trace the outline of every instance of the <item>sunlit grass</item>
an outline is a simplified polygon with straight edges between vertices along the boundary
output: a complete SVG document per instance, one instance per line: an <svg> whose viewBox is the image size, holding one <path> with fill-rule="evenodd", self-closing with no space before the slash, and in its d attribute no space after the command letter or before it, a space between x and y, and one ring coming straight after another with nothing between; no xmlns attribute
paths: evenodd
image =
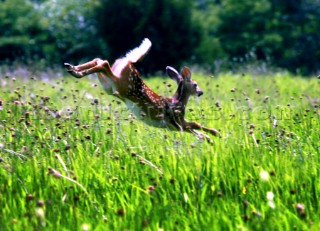
<svg viewBox="0 0 320 231"><path fill-rule="evenodd" d="M200 75L193 76L205 93L202 97L189 100L186 119L199 122L208 127L213 127L221 130L222 138L212 137L214 145L199 139L192 134L176 132L150 127L135 119L127 110L124 104L111 96L106 96L95 77L77 80L69 76L48 81L26 76L0 76L1 93L0 98L0 217L0 230L32 230L37 229L60 230L140 230L145 227L154 230L228 230L236 229L269 230L316 229L320 227L319 210L320 181L319 176L319 135L320 131L319 110L319 80L294 77L282 73L271 76L260 76L223 74L217 78ZM159 93L170 97L177 87L170 79L157 77L145 81Z"/></svg>

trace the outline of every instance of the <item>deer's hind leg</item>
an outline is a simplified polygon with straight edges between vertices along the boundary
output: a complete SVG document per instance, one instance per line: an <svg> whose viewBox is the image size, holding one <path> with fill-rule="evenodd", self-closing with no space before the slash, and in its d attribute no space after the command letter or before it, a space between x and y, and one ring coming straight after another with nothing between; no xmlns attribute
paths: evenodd
<svg viewBox="0 0 320 231"><path fill-rule="evenodd" d="M95 59L85 64L84 64L76 66L73 66L67 63L64 64L68 71L71 75L77 78L81 78L87 75L95 73L103 73L114 81L118 80L117 79L117 78L112 71L108 61L104 61L100 59ZM105 82L105 77L101 75L98 76L101 78L102 82Z"/></svg>
<svg viewBox="0 0 320 231"><path fill-rule="evenodd" d="M64 65L68 72L73 76L77 78L80 78L85 76L86 75L87 75L84 71L95 67L101 63L103 63L103 62L100 58L96 58L86 63L75 66L72 65L68 63L64 63Z"/></svg>
<svg viewBox="0 0 320 231"><path fill-rule="evenodd" d="M96 58L91 61L87 62L86 63L75 66L72 65L68 63L64 63L65 68L66 67L68 71L71 70L78 71L82 71L93 67L103 62L100 58Z"/></svg>

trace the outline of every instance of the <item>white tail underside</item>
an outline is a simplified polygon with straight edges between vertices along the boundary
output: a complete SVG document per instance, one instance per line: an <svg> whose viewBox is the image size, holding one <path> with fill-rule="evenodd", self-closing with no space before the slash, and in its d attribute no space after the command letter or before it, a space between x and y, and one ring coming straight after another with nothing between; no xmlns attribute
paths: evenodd
<svg viewBox="0 0 320 231"><path fill-rule="evenodd" d="M129 62L136 63L138 61L147 53L151 46L152 45L150 40L147 38L145 38L142 42L140 46L134 49L126 54L126 58L127 58Z"/></svg>
<svg viewBox="0 0 320 231"><path fill-rule="evenodd" d="M149 50L151 47L151 41L147 38L145 38L142 42L140 46L128 52L125 57L117 60L116 61L112 68L112 70L116 76L120 76L121 73L123 69L127 66L129 62L131 63L135 63L139 61Z"/></svg>

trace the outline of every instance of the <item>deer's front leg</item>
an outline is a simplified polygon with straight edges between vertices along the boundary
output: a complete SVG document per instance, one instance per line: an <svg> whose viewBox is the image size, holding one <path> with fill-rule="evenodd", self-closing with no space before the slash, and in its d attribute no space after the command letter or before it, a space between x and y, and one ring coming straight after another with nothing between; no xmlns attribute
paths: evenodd
<svg viewBox="0 0 320 231"><path fill-rule="evenodd" d="M194 134L200 139L205 139L210 142L212 142L211 138L207 135L199 132L192 129L189 129L188 131Z"/></svg>
<svg viewBox="0 0 320 231"><path fill-rule="evenodd" d="M194 122L185 122L184 128L185 127L187 129L198 130L202 130L208 132L213 135L216 136L222 137L221 136L221 135L219 131L215 129L211 128L209 128L205 127L198 123Z"/></svg>

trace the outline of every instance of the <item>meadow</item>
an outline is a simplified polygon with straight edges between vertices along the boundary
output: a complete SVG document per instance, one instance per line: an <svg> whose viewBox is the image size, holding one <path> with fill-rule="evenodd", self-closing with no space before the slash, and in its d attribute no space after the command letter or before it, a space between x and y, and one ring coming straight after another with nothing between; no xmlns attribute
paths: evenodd
<svg viewBox="0 0 320 231"><path fill-rule="evenodd" d="M318 230L320 226L320 136L320 80L315 77L308 79L283 73L261 76L249 74L222 74L216 77L199 74L192 75L204 92L203 96L189 99L186 118L220 130L222 138L212 137L212 143L199 139L193 134L170 131L151 127L136 119L119 100L104 93L97 78L92 76L78 80L65 73L53 74L48 80L36 75L21 76L0 75L0 230L199 230ZM176 84L166 76L144 79L150 87L162 95L171 96L177 88Z"/></svg>

